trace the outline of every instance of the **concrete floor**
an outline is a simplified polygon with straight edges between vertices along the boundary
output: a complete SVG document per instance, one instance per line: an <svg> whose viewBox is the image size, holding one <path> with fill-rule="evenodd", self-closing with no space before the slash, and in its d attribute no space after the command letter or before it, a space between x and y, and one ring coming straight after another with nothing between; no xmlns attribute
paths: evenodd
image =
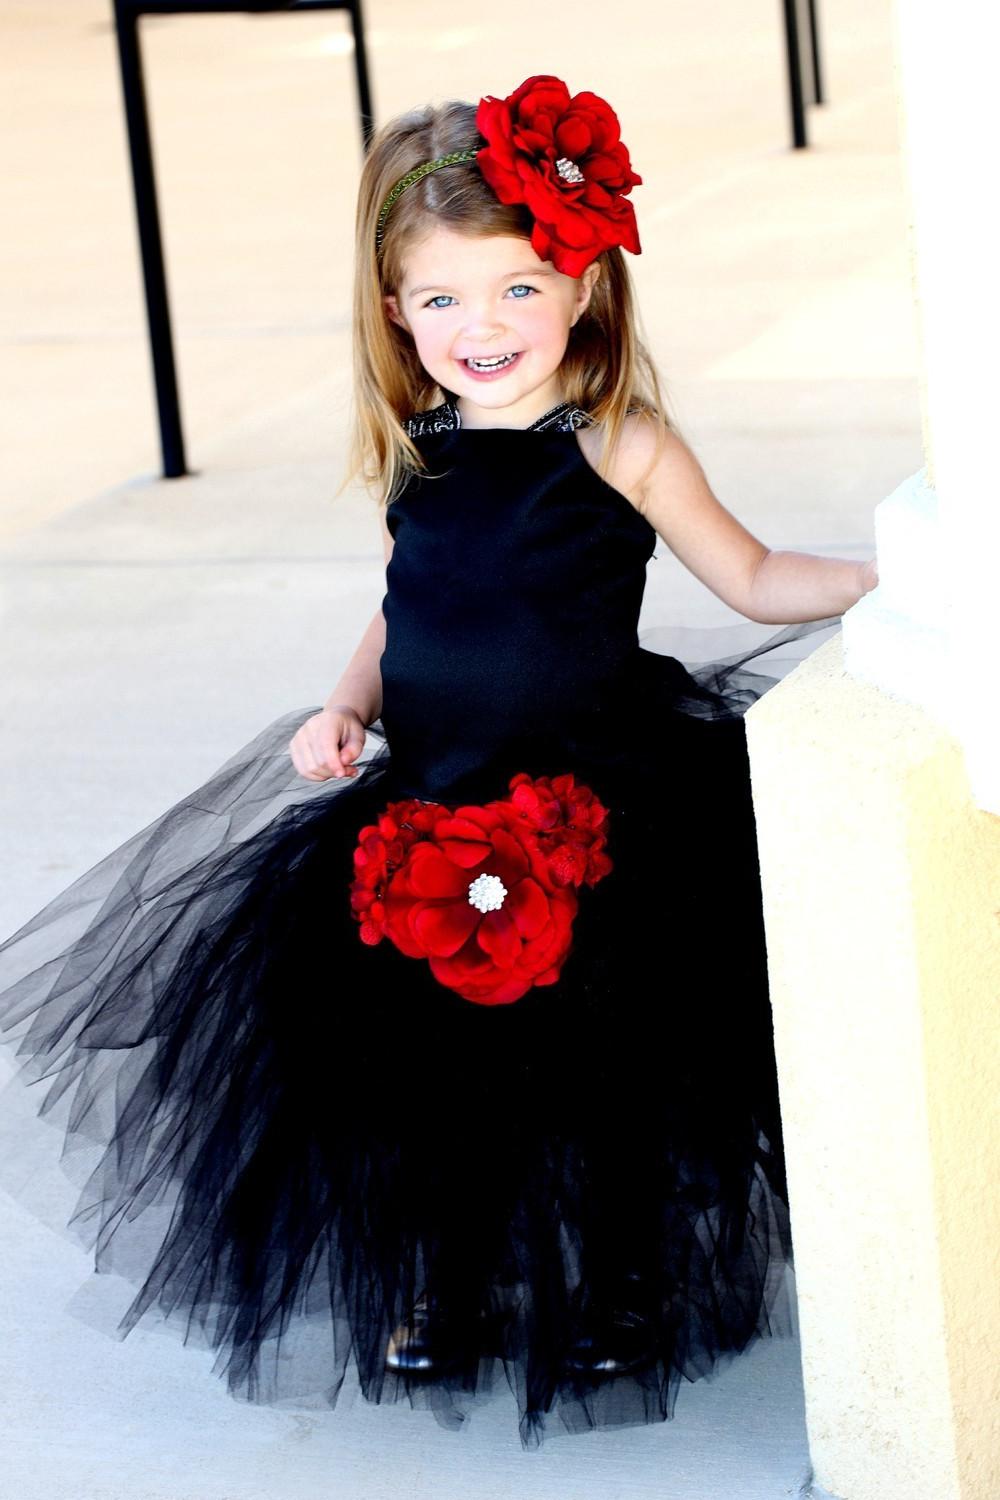
<svg viewBox="0 0 1000 1500"><path fill-rule="evenodd" d="M352 199L360 155L344 22L336 13L275 17L169 17L143 23L192 477L161 481L109 5L100 0L8 5L0 18L1 82L16 152L7 195L16 230L0 240L4 720L0 733L6 878L0 889L0 931L7 933L110 849L199 782L271 718L319 705L339 675L384 589L373 503L355 490L333 500L344 456ZM682 424L721 499L768 544L859 557L872 555L872 506L922 461L904 202L892 82L888 0L828 0L822 8L829 106L811 112L812 149L789 151L778 11L774 5L635 3L609 33L606 8L582 0L571 15L518 4L504 10L367 0L378 117L424 99L506 92L529 73L552 71L615 102L642 186L635 193L644 253L632 261L647 330ZM520 1451L511 1400L496 1398L459 1435L438 1428L427 1413L344 1398L334 1413L246 1407L227 1397L204 1355L150 1331L114 1344L93 1326L122 1289L87 1280L84 1254L54 1229L73 1197L53 1165L53 1143L18 1088L2 1099L3 1152L14 1169L39 1176L40 1218L2 1197L3 1500L375 1500L384 1495L571 1500L771 1500L800 1494L809 1470L796 1342L761 1344L713 1381L683 1389L673 1423L578 1437L553 1432L537 1454ZM659 548L651 566L639 632L728 624L737 618Z"/></svg>

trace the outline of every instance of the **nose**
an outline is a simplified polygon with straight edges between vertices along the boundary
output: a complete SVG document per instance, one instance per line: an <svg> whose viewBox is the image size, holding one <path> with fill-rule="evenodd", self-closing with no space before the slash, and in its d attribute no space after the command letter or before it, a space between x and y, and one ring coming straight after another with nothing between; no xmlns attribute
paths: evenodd
<svg viewBox="0 0 1000 1500"><path fill-rule="evenodd" d="M466 337L483 341L502 336L505 324L492 302L467 303L468 314L463 326L463 331Z"/></svg>

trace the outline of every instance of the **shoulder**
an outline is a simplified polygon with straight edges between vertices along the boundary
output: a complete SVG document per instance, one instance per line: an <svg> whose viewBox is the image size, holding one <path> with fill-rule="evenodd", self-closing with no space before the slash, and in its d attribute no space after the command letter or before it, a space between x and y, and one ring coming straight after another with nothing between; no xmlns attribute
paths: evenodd
<svg viewBox="0 0 1000 1500"><path fill-rule="evenodd" d="M665 469L697 465L697 461L683 442L664 422L639 407L630 409L624 420L619 438L611 455L608 468L608 482L621 493L644 515L650 490ZM596 470L600 460L604 436L598 424L577 433L584 455Z"/></svg>

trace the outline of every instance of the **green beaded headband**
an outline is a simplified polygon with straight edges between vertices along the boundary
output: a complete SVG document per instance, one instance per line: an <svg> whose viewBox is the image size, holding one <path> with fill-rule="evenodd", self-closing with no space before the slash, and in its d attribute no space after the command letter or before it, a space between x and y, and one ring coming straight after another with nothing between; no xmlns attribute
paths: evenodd
<svg viewBox="0 0 1000 1500"><path fill-rule="evenodd" d="M378 215L376 230L376 254L380 254L386 219L397 198L405 189L438 168L463 162L475 161L480 148L469 148L456 151L431 161L423 163L406 174L396 182L386 198Z"/></svg>

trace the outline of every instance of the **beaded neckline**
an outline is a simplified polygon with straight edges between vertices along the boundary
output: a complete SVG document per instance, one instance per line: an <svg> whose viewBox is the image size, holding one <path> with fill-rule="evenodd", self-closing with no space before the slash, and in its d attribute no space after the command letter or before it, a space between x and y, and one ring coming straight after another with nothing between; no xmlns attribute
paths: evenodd
<svg viewBox="0 0 1000 1500"><path fill-rule="evenodd" d="M411 415L406 424L408 435L413 437L442 432L462 430L471 431L570 431L592 424L590 416L574 403L568 400L558 403L524 429L511 428L463 429L460 412L455 398L447 398L439 406Z"/></svg>

